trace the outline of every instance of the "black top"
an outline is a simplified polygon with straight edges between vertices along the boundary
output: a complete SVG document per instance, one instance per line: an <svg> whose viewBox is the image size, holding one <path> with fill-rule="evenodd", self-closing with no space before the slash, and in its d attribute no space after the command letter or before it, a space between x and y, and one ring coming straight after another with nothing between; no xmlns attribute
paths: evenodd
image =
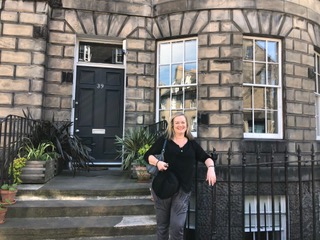
<svg viewBox="0 0 320 240"><path fill-rule="evenodd" d="M181 148L172 140L168 140L166 145L165 150L164 156L165 162L169 163L168 171L169 170L175 173L180 182L180 186L184 192L189 192L191 191L193 175L194 171L196 160L204 163L206 159L210 157L195 140L188 140L186 144ZM160 154L163 146L164 141L165 137L159 137L156 141L143 157L148 164L148 156L153 155Z"/></svg>

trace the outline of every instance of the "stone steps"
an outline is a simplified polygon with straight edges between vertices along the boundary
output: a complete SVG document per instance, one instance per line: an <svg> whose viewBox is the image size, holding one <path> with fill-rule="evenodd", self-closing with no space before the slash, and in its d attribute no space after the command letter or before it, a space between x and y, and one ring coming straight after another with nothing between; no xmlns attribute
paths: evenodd
<svg viewBox="0 0 320 240"><path fill-rule="evenodd" d="M35 189L19 189L16 203L11 206L10 204L5 223L0 225L1 240L32 239L117 239L136 239L147 240L156 239L155 235L156 223L154 205L150 198L149 189L145 187L135 189L101 190L88 190L83 189L63 190L43 188Z"/></svg>

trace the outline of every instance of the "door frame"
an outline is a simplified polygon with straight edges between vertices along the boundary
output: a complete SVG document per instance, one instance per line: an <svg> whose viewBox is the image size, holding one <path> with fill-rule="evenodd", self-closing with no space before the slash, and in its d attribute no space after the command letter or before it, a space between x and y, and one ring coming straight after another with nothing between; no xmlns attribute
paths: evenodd
<svg viewBox="0 0 320 240"><path fill-rule="evenodd" d="M123 64L108 64L100 63L80 62L78 61L79 43L82 41L95 43L116 44L121 45L125 53L126 51L126 40L122 39L109 39L91 38L87 36L77 36L74 51L74 55L73 78L72 92L71 111L71 120L74 124L75 119L75 108L74 106L76 93L77 75L77 67L80 66L92 67L101 68L106 68L123 69L124 71L123 98L124 96L123 103L123 129L122 136L124 136L125 128L125 123L126 115L125 117L126 89L126 54L123 54ZM97 165L119 166L119 162L100 162L94 164ZM74 129L74 125L73 123L70 128L70 132L73 136L75 134Z"/></svg>

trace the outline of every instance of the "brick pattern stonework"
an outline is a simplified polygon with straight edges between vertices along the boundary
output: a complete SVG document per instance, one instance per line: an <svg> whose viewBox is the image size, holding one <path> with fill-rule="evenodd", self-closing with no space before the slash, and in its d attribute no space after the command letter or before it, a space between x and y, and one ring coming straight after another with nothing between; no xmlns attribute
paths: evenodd
<svg viewBox="0 0 320 240"><path fill-rule="evenodd" d="M291 151L295 150L297 144L302 144L302 148L315 139L314 79L308 78L308 68L313 68L314 45L319 47L320 38L319 15L315 10L320 6L308 3L301 5L274 0L274 6L259 0L256 9L250 4L241 10L243 3L232 2L217 4L217 1L197 2L175 1L157 2L151 8L151 1L137 1L129 7L121 8L125 2L108 1L102 6L100 1L85 2L61 1L63 8L57 3L42 1L3 1L1 12L2 32L0 39L1 53L0 82L2 97L0 98L1 118L11 113L21 114L21 110L30 106L36 117L49 118L54 114L58 119L65 120L71 118L72 83L63 79L65 73L73 74L74 66L75 43L78 35L100 38L126 40L127 56L126 68L127 86L125 99L126 103L126 126L136 125L137 115L144 115L144 124L153 123L155 107L156 41L169 38L178 38L182 36L198 36L199 42L198 54L199 62L199 97L198 112L209 115L209 125L199 125L199 140L207 151L218 145L220 151L226 151L230 144L237 153L243 145L242 95L242 45L243 35L268 36L283 39L283 48L284 130L284 139L290 140L287 145ZM48 35L41 33L41 29L47 29ZM174 11L178 6L181 11Z"/></svg>
<svg viewBox="0 0 320 240"><path fill-rule="evenodd" d="M263 149L275 145L275 151L282 152L286 147L290 153L294 153L299 144L303 153L310 151L310 144L314 144L317 153L320 147L316 141L315 102L315 79L308 74L314 67L314 49L320 49L320 4L319 0L300 1L278 0L249 0L245 1L231 0L227 1L215 0L208 1L194 0L134 0L90 0L85 1L57 0L44 1L0 0L0 119L10 114L22 115L22 109L30 108L35 118L51 119L53 113L57 120L71 120L73 84L67 76L75 76L75 65L76 43L80 36L98 40L110 40L125 41L127 52L126 56L125 127L136 126L138 116L144 115L143 124L150 124L155 122L155 100L156 60L157 41L161 40L198 36L198 115L208 116L208 123L198 125L198 140L205 150L211 151L214 146L220 154L222 162L227 162L226 153L230 147L234 154L233 163L241 163L241 151L245 149L252 153L256 151L258 145ZM284 140L257 140L243 139L242 90L243 76L243 36L271 37L282 40L282 54L283 118ZM206 207L204 202L205 209L200 209L201 224L206 222ZM202 199L207 199L211 197L203 192ZM204 223L204 233L210 231Z"/></svg>

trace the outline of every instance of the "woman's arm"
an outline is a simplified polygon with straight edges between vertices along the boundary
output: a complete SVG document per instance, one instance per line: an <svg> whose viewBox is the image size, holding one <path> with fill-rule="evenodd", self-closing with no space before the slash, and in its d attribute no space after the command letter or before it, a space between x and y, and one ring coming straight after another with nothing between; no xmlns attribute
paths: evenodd
<svg viewBox="0 0 320 240"><path fill-rule="evenodd" d="M207 171L207 176L206 180L210 186L212 186L216 183L216 179L215 168L214 162L211 158L207 158L204 163L205 163L206 166L208 170Z"/></svg>
<svg viewBox="0 0 320 240"><path fill-rule="evenodd" d="M166 162L160 161L153 155L159 154L161 153L165 139L164 137L160 137L160 138L156 140L156 141L146 153L145 152L144 158L146 162L157 167L159 171L166 170L167 170L168 166L168 165Z"/></svg>

